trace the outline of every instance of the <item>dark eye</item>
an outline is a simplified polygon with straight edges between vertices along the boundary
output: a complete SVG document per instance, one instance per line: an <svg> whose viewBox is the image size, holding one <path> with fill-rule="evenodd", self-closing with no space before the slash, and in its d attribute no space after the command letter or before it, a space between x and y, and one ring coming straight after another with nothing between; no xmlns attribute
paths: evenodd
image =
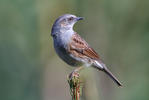
<svg viewBox="0 0 149 100"><path fill-rule="evenodd" d="M69 21L71 21L75 18L72 17L71 16L68 20Z"/></svg>

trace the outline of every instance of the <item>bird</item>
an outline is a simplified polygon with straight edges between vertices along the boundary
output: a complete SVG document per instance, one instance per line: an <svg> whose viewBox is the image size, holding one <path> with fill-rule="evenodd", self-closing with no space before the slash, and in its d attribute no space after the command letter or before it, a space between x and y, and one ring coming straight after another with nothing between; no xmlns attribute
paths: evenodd
<svg viewBox="0 0 149 100"><path fill-rule="evenodd" d="M75 24L77 22L84 19L83 17L77 17L76 15L70 14L64 14L56 19L52 27L51 31L51 35L53 39L53 44L56 52L61 59L69 65L73 67L81 67L79 66L93 67L97 69L106 73L118 86L122 86L121 82L113 75L103 62L102 60L96 51L92 48L90 46L78 33L73 30L73 27Z"/></svg>

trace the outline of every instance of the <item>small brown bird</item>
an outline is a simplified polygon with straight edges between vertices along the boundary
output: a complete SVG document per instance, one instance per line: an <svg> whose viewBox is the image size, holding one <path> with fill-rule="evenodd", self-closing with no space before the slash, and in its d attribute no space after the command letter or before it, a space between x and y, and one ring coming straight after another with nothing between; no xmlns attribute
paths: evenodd
<svg viewBox="0 0 149 100"><path fill-rule="evenodd" d="M108 76L110 76L115 83L117 83L118 86L122 86L122 85L114 75L110 72L102 61L98 54L94 51L94 49L89 46L87 42L78 35L73 29L74 24L78 21L84 19L81 17L77 17L74 15L69 14L65 14L65 15L60 16L55 22L53 25L51 33L52 38L53 36L54 45L56 52L59 56L64 61L68 64L72 66L77 67L84 65L88 67L91 67L89 66L96 68L101 71L105 72Z"/></svg>

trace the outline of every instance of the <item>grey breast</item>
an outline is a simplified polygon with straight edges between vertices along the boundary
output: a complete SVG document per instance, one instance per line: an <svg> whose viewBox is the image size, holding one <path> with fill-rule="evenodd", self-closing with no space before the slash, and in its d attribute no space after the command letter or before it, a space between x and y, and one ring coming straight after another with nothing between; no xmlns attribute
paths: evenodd
<svg viewBox="0 0 149 100"><path fill-rule="evenodd" d="M56 42L55 40L54 45L55 49L59 57L68 64L75 67L76 66L81 66L82 64L82 62L78 61L72 57L70 55L67 51L65 47L64 49L64 45L60 43L56 43Z"/></svg>

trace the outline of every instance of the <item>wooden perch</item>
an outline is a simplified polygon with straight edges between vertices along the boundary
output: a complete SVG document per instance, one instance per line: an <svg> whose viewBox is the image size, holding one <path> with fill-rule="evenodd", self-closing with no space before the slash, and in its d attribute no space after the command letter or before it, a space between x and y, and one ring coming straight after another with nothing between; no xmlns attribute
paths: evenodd
<svg viewBox="0 0 149 100"><path fill-rule="evenodd" d="M68 78L68 82L70 87L70 93L72 97L72 100L81 100L82 92L83 85L81 84L80 79L80 73L79 72L81 68L78 68L72 72L69 76Z"/></svg>

